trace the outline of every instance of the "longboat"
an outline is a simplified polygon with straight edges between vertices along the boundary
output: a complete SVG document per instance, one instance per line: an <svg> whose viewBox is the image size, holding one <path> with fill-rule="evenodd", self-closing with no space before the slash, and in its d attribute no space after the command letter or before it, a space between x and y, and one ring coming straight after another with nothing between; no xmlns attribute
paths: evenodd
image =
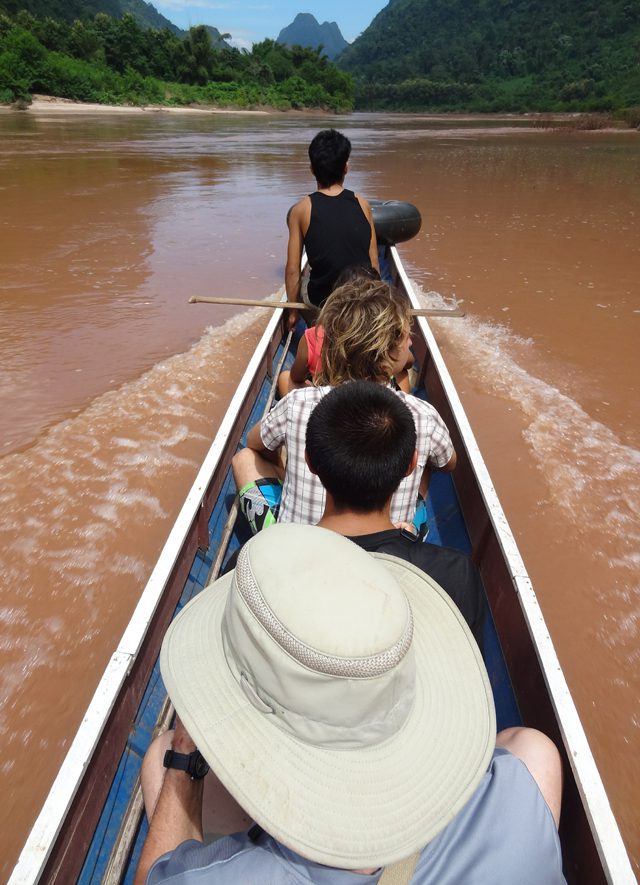
<svg viewBox="0 0 640 885"><path fill-rule="evenodd" d="M153 737L170 726L173 712L159 674L158 655L167 626L179 610L218 575L229 557L250 536L239 511L229 463L244 442L248 430L267 411L274 397L278 373L293 362L291 334L283 333L282 310L276 309L270 317L122 637L114 651L11 876L10 885L93 883L132 884L147 830L139 780L141 761ZM554 740L563 757L565 778L560 833L565 874L570 885L629 885L636 882L624 844L532 585L457 392L426 317L414 317L413 347L420 369L415 393L433 403L449 428L459 460L453 474L433 473L427 502L429 542L458 548L472 555L481 572L490 610L485 629L485 656L496 703L498 729L523 724L540 729ZM422 307L394 244L415 234L421 224L409 204L374 203L374 214L385 275L406 293L414 308Z"/></svg>

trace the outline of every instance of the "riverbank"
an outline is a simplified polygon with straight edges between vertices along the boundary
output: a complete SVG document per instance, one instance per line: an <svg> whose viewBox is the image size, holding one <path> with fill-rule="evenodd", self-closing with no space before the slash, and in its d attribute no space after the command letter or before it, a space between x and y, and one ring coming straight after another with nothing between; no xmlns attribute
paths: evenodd
<svg viewBox="0 0 640 885"><path fill-rule="evenodd" d="M201 105L177 106L152 104L144 105L108 104L81 102L66 98L38 94L34 94L31 103L18 106L10 104L0 104L0 111L19 111L37 114L75 115L80 114L120 114L124 115L157 114L204 115L218 114L254 116L280 115L302 118L331 112L321 108L288 109L284 110L270 106L255 108L244 108L236 106ZM437 122L455 121L461 123L477 121L516 123L526 128L547 129L574 129L578 131L627 132L636 130L635 122L626 122L601 114L524 112L519 114L511 113L497 113L485 114L456 111L447 113L437 112L412 113L398 110L397 117L420 117ZM375 113L361 110L361 114Z"/></svg>
<svg viewBox="0 0 640 885"><path fill-rule="evenodd" d="M86 113L133 114L148 113L200 115L217 114L265 115L279 112L272 108L255 109L239 108L223 108L215 106L174 106L152 105L111 105L96 103L80 102L69 99L44 95L34 95L30 104L18 109L32 113L52 113L73 114ZM0 106L4 110L16 109L11 105Z"/></svg>

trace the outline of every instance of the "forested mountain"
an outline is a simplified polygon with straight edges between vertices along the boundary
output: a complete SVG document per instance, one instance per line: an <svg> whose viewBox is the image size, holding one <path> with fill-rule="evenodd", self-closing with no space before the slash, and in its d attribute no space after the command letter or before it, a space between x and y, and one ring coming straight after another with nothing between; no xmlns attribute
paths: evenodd
<svg viewBox="0 0 640 885"><path fill-rule="evenodd" d="M291 24L280 31L277 39L278 43L290 46L296 45L316 49L322 46L324 53L328 58L333 59L338 55L349 45L342 35L336 22L325 22L320 24L312 14L306 13L299 13Z"/></svg>
<svg viewBox="0 0 640 885"><path fill-rule="evenodd" d="M182 30L158 12L154 6L144 0L0 0L0 11L12 16L23 9L35 16L71 22L77 19L86 20L101 12L116 18L121 18L126 13L132 14L138 23L145 27L159 29L168 28L173 34L185 34Z"/></svg>
<svg viewBox="0 0 640 885"><path fill-rule="evenodd" d="M391 0L363 34L341 54L337 64L354 75L357 106L362 108L415 109L463 109L487 111L572 110L604 111L640 105L640 0Z"/></svg>

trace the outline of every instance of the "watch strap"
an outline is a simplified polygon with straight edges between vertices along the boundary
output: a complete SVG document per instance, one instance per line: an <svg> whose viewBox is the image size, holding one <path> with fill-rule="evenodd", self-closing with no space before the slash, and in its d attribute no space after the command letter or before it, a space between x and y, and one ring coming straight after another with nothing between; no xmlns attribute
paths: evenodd
<svg viewBox="0 0 640 885"><path fill-rule="evenodd" d="M184 771L193 779L198 780L204 777L209 772L209 766L198 749L193 752L188 754L177 752L169 748L165 753L163 761L164 768L171 768Z"/></svg>

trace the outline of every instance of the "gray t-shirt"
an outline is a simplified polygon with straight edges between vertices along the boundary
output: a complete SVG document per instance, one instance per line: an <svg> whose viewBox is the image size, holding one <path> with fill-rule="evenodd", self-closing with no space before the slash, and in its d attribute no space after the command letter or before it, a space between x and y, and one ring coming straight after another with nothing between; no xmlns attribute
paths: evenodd
<svg viewBox="0 0 640 885"><path fill-rule="evenodd" d="M564 885L560 845L553 817L535 782L522 762L504 749L496 749L488 770L473 796L448 826L423 849L411 881L413 885ZM253 840L244 832L204 845L191 839L156 861L148 875L147 885L203 885L211 883L230 885L366 885L379 882L381 871L368 875L330 868L304 859L265 833Z"/></svg>

